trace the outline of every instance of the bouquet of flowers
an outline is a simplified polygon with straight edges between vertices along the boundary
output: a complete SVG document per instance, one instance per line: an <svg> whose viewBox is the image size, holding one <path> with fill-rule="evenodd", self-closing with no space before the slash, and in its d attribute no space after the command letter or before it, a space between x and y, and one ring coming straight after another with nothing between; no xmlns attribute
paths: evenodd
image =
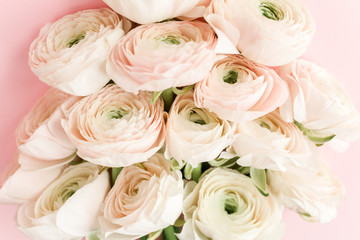
<svg viewBox="0 0 360 240"><path fill-rule="evenodd" d="M282 218L284 207L296 211L307 221L328 222L336 217L336 210L344 195L344 187L319 156L317 149L326 143L340 151L345 150L348 144L360 138L360 116L340 83L326 70L314 63L298 58L305 52L315 32L315 24L309 12L299 0L103 0L110 7L76 12L44 26L30 47L29 66L36 76L51 87L23 120L16 132L18 155L1 176L0 187L0 202L20 204L16 221L19 229L32 239L47 240L99 239L104 240L156 239L205 240L244 240L281 239L285 231L285 224Z"/></svg>

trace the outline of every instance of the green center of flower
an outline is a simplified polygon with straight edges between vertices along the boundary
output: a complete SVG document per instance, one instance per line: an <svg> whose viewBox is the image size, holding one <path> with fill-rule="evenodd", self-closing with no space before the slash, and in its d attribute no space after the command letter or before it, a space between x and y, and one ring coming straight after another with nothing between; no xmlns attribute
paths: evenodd
<svg viewBox="0 0 360 240"><path fill-rule="evenodd" d="M172 35L168 36L165 38L161 40L167 44L174 45L179 45L180 43L180 41L174 36L170 36Z"/></svg>
<svg viewBox="0 0 360 240"><path fill-rule="evenodd" d="M203 112L197 112L199 111L203 111L200 109L194 109L190 111L189 120L190 121L200 125L206 125L206 121L201 117L203 116L201 116Z"/></svg>
<svg viewBox="0 0 360 240"><path fill-rule="evenodd" d="M237 81L238 77L238 72L233 70L232 70L228 72L227 73L227 74L223 76L223 80L224 82L229 84L233 84L237 83L238 79Z"/></svg>
<svg viewBox="0 0 360 240"><path fill-rule="evenodd" d="M127 113L126 111L119 109L112 109L114 110L110 110L107 114L108 118L111 119L120 119L126 115Z"/></svg>
<svg viewBox="0 0 360 240"><path fill-rule="evenodd" d="M279 9L278 8L274 3L270 2L261 2L259 8L262 13L262 15L269 19L276 21L278 21L284 19L284 13Z"/></svg>
<svg viewBox="0 0 360 240"><path fill-rule="evenodd" d="M81 40L85 38L85 35L81 34L82 35L79 35L74 38L69 42L68 41L67 47L70 48L74 45L78 44Z"/></svg>
<svg viewBox="0 0 360 240"><path fill-rule="evenodd" d="M262 121L260 124L260 126L269 130L271 130L270 126L266 123Z"/></svg>
<svg viewBox="0 0 360 240"><path fill-rule="evenodd" d="M226 199L224 205L224 209L227 213L228 214L230 215L236 213L238 210L238 203L235 197L231 197Z"/></svg>

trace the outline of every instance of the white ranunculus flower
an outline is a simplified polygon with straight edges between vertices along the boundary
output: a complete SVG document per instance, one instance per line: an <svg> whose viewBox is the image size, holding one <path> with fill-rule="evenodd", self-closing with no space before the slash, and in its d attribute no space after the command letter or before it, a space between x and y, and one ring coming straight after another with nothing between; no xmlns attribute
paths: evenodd
<svg viewBox="0 0 360 240"><path fill-rule="evenodd" d="M183 210L186 222L181 233L178 236L180 240L205 240L209 239L218 240L230 239L235 240L273 240L280 239L284 231L284 225L282 219L283 206L278 203L277 199L272 196L266 197L262 196L253 184L250 178L234 170L217 168L201 176L200 183L190 182L186 185L185 190L184 206Z"/></svg>
<svg viewBox="0 0 360 240"><path fill-rule="evenodd" d="M268 184L273 193L276 194L285 206L297 212L310 220L322 222L328 222L334 219L337 214L337 207L343 199L345 192L344 187L336 176L332 173L327 165L323 163L319 171L315 173L298 169L299 170L285 172L273 171L267 171Z"/></svg>
<svg viewBox="0 0 360 240"><path fill-rule="evenodd" d="M211 0L146 0L102 0L115 11L133 21L140 24L148 24L158 22L169 19L177 17L183 16L187 18L194 19L203 16L205 9Z"/></svg>
<svg viewBox="0 0 360 240"><path fill-rule="evenodd" d="M316 154L316 145L306 138L294 123L288 123L283 120L277 110L253 121L238 123L237 130L233 144L232 144L234 151L240 158L237 163L242 166L250 166L261 169L269 169L286 171L290 168L300 168L312 171L318 168L318 162Z"/></svg>
<svg viewBox="0 0 360 240"><path fill-rule="evenodd" d="M103 202L110 187L109 174L105 171L99 174L102 168L90 163L84 163L77 165L68 167L59 178L50 185L38 198L28 202L19 208L17 220L20 230L32 239L43 240L68 240L85 236L96 230L100 206Z"/></svg>
<svg viewBox="0 0 360 240"><path fill-rule="evenodd" d="M146 162L142 163L142 167L138 165L129 166L122 169L113 187L106 198L102 216L99 218L100 228L99 235L100 239L115 240L124 240L137 239L152 232L160 230L173 224L181 214L183 193L183 183L182 176L180 171L171 171L171 162L164 158L163 154L157 153Z"/></svg>
<svg viewBox="0 0 360 240"><path fill-rule="evenodd" d="M109 84L98 92L84 98L75 104L68 113L67 119L63 121L65 131L69 138L74 144L78 150L77 153L80 157L90 162L104 166L117 167L122 167L145 161L159 150L163 146L165 139L165 126L163 101L159 99L153 104L150 103L152 96L149 92L141 92L134 94L126 92L114 84Z"/></svg>
<svg viewBox="0 0 360 240"><path fill-rule="evenodd" d="M214 114L204 109L196 107L193 98L193 93L192 91L187 94L178 96L173 103L167 122L166 145L166 156L174 158L179 161L183 160L189 163L195 168L199 163L213 160L226 148L231 144L233 134L235 130L235 125L225 120L221 119Z"/></svg>
<svg viewBox="0 0 360 240"><path fill-rule="evenodd" d="M245 57L259 63L269 66L278 66L286 64L299 57L303 54L310 43L315 31L315 24L309 12L304 6L300 0L213 0L205 13L205 19L214 29L219 37L218 47L217 49L219 53L238 53L237 50Z"/></svg>
<svg viewBox="0 0 360 240"><path fill-rule="evenodd" d="M0 178L0 203L24 203L40 195L47 187L50 184L60 176L65 166L75 158L75 154L69 157L58 161L45 161L41 159L36 159L22 154L20 154L10 162L4 172L1 173Z"/></svg>
<svg viewBox="0 0 360 240"><path fill-rule="evenodd" d="M73 95L82 96L91 94L99 90L110 80L106 73L106 61L108 54L117 41L119 40L130 27L129 21L123 18L121 20L116 13L106 8L100 9L86 10L65 16L54 23L45 25L38 36L31 45L29 55L29 64L33 72L44 82L53 87Z"/></svg>
<svg viewBox="0 0 360 240"><path fill-rule="evenodd" d="M307 131L307 135L314 141L322 141L326 140L336 141L349 142L354 141L360 138L360 115L349 98L342 84L332 75L328 71L313 63L303 60L297 60L289 64L278 68L277 71L282 78L287 82L290 90L290 97L286 103L280 108L280 112L283 118L287 121L296 121Z"/></svg>

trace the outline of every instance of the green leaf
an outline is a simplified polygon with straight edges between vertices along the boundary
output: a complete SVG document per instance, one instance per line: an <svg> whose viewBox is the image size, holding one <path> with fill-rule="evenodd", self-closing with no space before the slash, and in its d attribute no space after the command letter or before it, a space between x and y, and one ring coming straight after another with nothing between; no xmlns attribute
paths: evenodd
<svg viewBox="0 0 360 240"><path fill-rule="evenodd" d="M148 240L148 236L146 235L142 237L141 236L140 240Z"/></svg>
<svg viewBox="0 0 360 240"><path fill-rule="evenodd" d="M176 220L174 224L175 227L181 227L185 224L185 220L179 218L179 219Z"/></svg>
<svg viewBox="0 0 360 240"><path fill-rule="evenodd" d="M155 104L156 100L161 96L162 92L163 91L156 91L152 93L154 94L153 95L151 100L150 101L151 104Z"/></svg>
<svg viewBox="0 0 360 240"><path fill-rule="evenodd" d="M114 185L117 178L123 168L121 167L117 168L112 168L111 171L111 180L112 186Z"/></svg>
<svg viewBox="0 0 360 240"><path fill-rule="evenodd" d="M194 168L188 163L185 165L184 174L185 179L189 180L191 179L195 181L196 182L198 182L202 172L202 167L201 163L195 168Z"/></svg>
<svg viewBox="0 0 360 240"><path fill-rule="evenodd" d="M148 240L155 240L161 235L163 230L160 230L149 234L149 236Z"/></svg>
<svg viewBox="0 0 360 240"><path fill-rule="evenodd" d="M304 127L303 124L300 123L295 120L294 119L294 123L310 141L314 142L317 146L321 146L325 143L330 141L337 135L325 135L315 130L311 130Z"/></svg>
<svg viewBox="0 0 360 240"><path fill-rule="evenodd" d="M266 173L265 169L259 169L251 167L250 170L250 176L254 185L259 191L262 195L266 197L269 196L269 193L267 193L266 188Z"/></svg>
<svg viewBox="0 0 360 240"><path fill-rule="evenodd" d="M297 213L306 221L311 222L315 222L315 220L309 213L305 213L299 212Z"/></svg>
<svg viewBox="0 0 360 240"><path fill-rule="evenodd" d="M167 89L161 92L161 96L164 102L164 108L166 112L167 110L167 113L170 109L174 99L174 95L172 89L170 88L168 89Z"/></svg>
<svg viewBox="0 0 360 240"><path fill-rule="evenodd" d="M169 225L171 226L169 226L163 230L162 234L163 240L178 240L178 239L175 234L175 230L173 226Z"/></svg>

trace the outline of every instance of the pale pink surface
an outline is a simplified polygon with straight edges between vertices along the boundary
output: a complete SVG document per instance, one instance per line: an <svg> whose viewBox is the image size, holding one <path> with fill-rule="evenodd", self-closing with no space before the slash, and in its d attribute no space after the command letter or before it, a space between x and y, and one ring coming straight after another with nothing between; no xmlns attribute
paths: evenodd
<svg viewBox="0 0 360 240"><path fill-rule="evenodd" d="M62 16L79 10L105 6L101 0L36 0L32 1L24 0L2 2L0 10L0 27L1 31L0 50L0 113L0 140L1 146L0 169L1 171L15 154L15 129L17 125L48 87L37 79L27 65L28 50L31 43L45 23L55 20ZM305 55L307 59L316 62L326 68L338 78L345 86L356 106L360 111L360 69L359 65L360 45L360 22L358 18L359 1L351 0L333 0L324 5L324 1L303 0L310 9L317 25L317 32L309 49ZM344 183L346 190L346 196L338 210L338 217L329 224L319 224L307 223L295 214L287 212L285 217L287 228L283 240L336 240L340 239L355 240L360 239L358 216L360 212L359 174L360 162L360 141L351 144L350 148L344 153L338 154L329 148L325 149L323 156L329 160L333 170ZM0 205L0 231L2 239L23 240L29 239L16 229L13 219L16 212L16 207L8 205Z"/></svg>

